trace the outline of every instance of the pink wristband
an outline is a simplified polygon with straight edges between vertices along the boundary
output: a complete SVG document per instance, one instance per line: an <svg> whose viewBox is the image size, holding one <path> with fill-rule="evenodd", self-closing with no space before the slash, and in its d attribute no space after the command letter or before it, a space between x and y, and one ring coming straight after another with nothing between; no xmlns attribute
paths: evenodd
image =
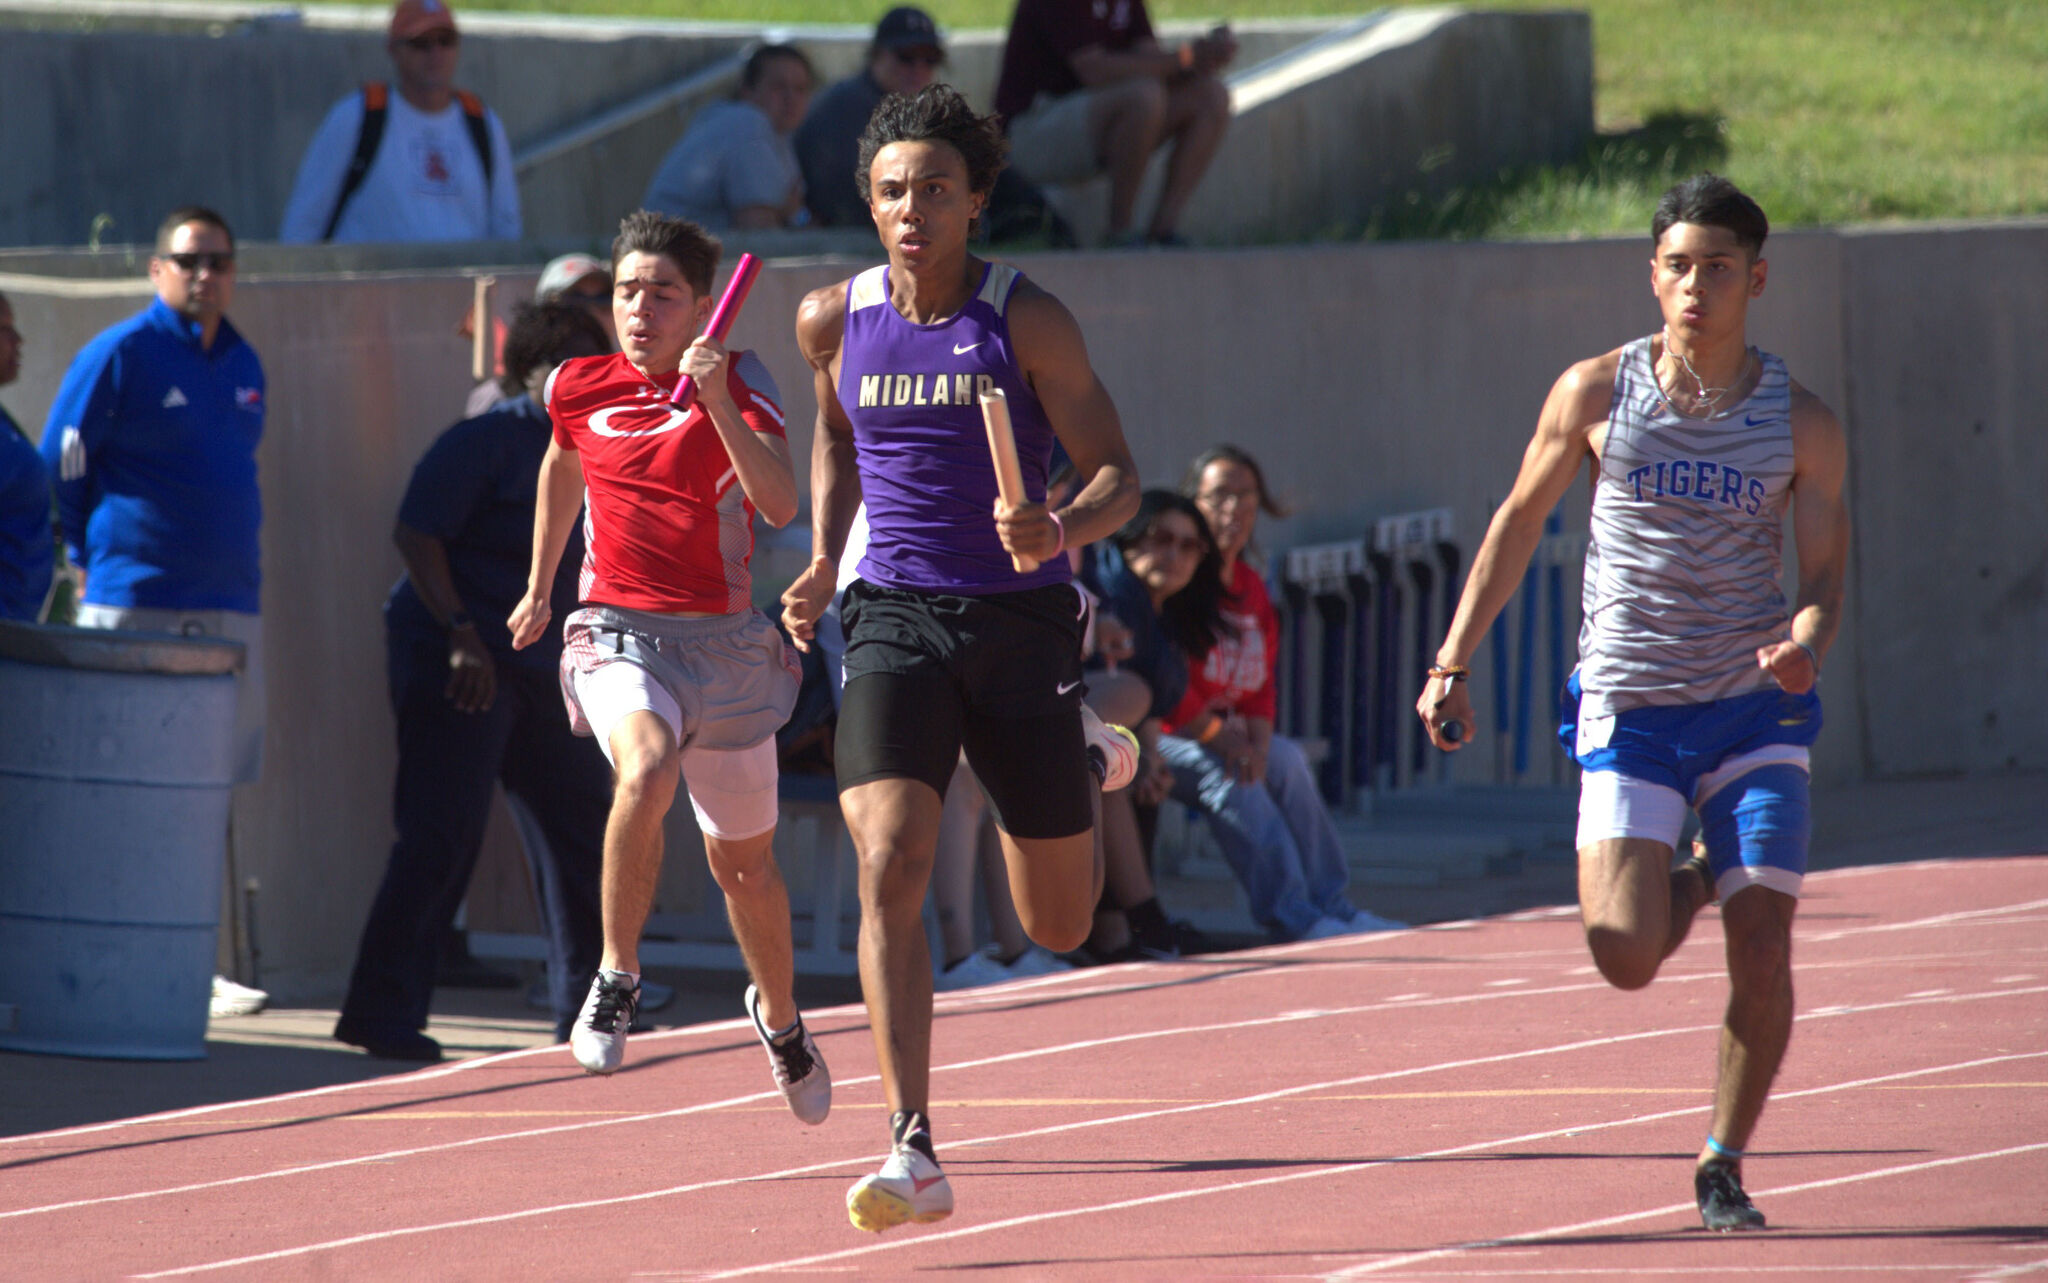
<svg viewBox="0 0 2048 1283"><path fill-rule="evenodd" d="M1059 532L1059 541L1051 555L1056 556L1063 552L1066 546L1066 534L1063 523L1057 513L1048 510L1047 514L1054 523Z"/></svg>

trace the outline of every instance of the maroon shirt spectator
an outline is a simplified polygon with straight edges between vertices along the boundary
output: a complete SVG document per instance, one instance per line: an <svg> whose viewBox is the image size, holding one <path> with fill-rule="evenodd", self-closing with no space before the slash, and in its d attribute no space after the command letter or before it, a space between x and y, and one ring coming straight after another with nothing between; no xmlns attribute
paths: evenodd
<svg viewBox="0 0 2048 1283"><path fill-rule="evenodd" d="M1230 115L1229 93L1216 74L1234 57L1236 42L1225 26L1169 49L1159 44L1142 0L1018 0L1009 32L995 102L1012 140L1011 160L1024 175L1040 183L1073 183L1107 170L1111 181L1109 232L1111 244L1185 244L1177 230L1180 214L1219 146ZM1131 232L1138 191L1154 149L1172 142L1165 182L1145 236Z"/></svg>

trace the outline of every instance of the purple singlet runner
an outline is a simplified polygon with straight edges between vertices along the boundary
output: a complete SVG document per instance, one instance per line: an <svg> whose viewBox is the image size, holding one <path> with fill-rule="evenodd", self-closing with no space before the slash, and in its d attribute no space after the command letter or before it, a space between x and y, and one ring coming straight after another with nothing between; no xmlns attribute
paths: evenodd
<svg viewBox="0 0 2048 1283"><path fill-rule="evenodd" d="M1071 571L1063 555L1026 574L1016 572L996 533L993 512L998 492L977 390L993 386L1007 393L1025 489L1034 502L1043 502L1054 435L1038 400L1018 368L1010 341L1005 307L1022 275L1011 267L988 263L981 287L957 314L929 326L909 322L890 303L886 265L866 270L849 281L838 395L853 427L857 462L870 529L869 544L858 569L861 578L885 587L977 596L1068 582Z"/></svg>

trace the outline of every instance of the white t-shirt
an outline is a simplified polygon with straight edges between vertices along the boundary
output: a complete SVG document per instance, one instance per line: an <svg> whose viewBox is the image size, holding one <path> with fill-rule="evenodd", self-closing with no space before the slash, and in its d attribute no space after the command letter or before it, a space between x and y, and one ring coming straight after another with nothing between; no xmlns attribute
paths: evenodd
<svg viewBox="0 0 2048 1283"><path fill-rule="evenodd" d="M336 225L333 241L378 243L520 238L522 227L513 162L505 130L494 111L484 110L494 160L489 188L459 100L430 115L412 107L394 87L389 94L385 127L373 161ZM279 232L282 243L310 243L321 239L357 145L364 114L364 96L359 90L335 104L307 147Z"/></svg>

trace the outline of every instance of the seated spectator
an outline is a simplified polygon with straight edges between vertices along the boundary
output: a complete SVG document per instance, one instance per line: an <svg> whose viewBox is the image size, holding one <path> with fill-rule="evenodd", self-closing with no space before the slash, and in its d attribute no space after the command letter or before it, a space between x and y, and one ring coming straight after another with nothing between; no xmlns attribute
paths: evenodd
<svg viewBox="0 0 2048 1283"><path fill-rule="evenodd" d="M387 42L397 82L371 82L336 103L307 146L278 236L281 242L422 242L520 238L522 225L511 151L502 122L473 94L454 87L461 37L445 0L400 0L392 12Z"/></svg>
<svg viewBox="0 0 2048 1283"><path fill-rule="evenodd" d="M563 640L558 629L515 653L506 621L526 590L540 464L552 434L538 395L555 366L567 359L610 352L608 337L586 309L559 301L521 307L506 341L507 379L517 379L522 394L443 432L414 468L392 536L406 567L386 606L388 681L398 729L398 770L393 802L397 837L366 925L334 1037L383 1059L441 1060L440 1044L423 1033L444 939L474 871L496 783L529 809L546 839L544 851L531 853L548 944L547 974L557 1039L566 1039L600 958L599 873L611 791L610 769L595 743L572 734L556 675ZM553 586L556 609L564 617L576 607L581 539L573 534Z"/></svg>
<svg viewBox="0 0 2048 1283"><path fill-rule="evenodd" d="M1191 672L1187 690L1163 725L1157 749L1174 774L1172 796L1204 818L1245 891L1253 917L1278 940L1311 939L1404 926L1357 909L1346 896L1349 874L1346 854L1299 743L1274 733L1275 668L1280 646L1279 619L1259 574L1246 558L1260 511L1282 515L1251 455L1224 444L1198 455L1183 486L1209 524L1221 563L1224 632Z"/></svg>
<svg viewBox="0 0 2048 1283"><path fill-rule="evenodd" d="M642 202L642 208L688 219L708 229L766 229L800 225L806 219L803 176L789 138L805 117L815 78L809 58L793 45L771 44L757 48L744 65L737 96L702 109L656 171Z"/></svg>
<svg viewBox="0 0 2048 1283"><path fill-rule="evenodd" d="M1201 951L1207 944L1191 927L1168 919L1158 902L1134 808L1163 802L1174 781L1157 745L1163 720L1179 703L1189 683L1189 661L1208 654L1222 630L1220 564L1204 519L1192 503L1169 489L1145 490L1136 514L1102 546L1094 547L1090 588L1099 595L1105 623L1113 617L1127 633L1115 683L1101 683L1091 666L1089 702L1106 721L1119 716L1137 732L1141 748L1137 777L1127 790L1103 796L1102 823L1105 863L1105 912L1099 913L1088 951L1103 960L1174 957ZM1131 694L1130 674L1143 679L1137 706L1114 706ZM1106 668L1107 655L1095 662Z"/></svg>
<svg viewBox="0 0 2048 1283"><path fill-rule="evenodd" d="M547 262L538 280L533 302L544 303L560 299L581 307L600 323L610 345L606 351L616 350L616 330L611 308L612 277L608 264L587 254L569 253ZM504 338L501 329L496 338L498 348L498 375L475 386L465 404L465 417L477 417L499 401L524 396L525 388L505 372L502 349ZM474 307L459 331L465 339L473 336Z"/></svg>
<svg viewBox="0 0 2048 1283"><path fill-rule="evenodd" d="M907 5L889 10L876 26L863 71L835 83L818 94L791 141L801 169L812 221L820 226L871 226L869 208L858 192L855 179L859 137L876 107L886 95L913 95L933 81L946 56L935 23L926 11Z"/></svg>
<svg viewBox="0 0 2048 1283"><path fill-rule="evenodd" d="M1019 0L1009 30L995 102L1012 142L1011 162L1028 178L1040 184L1076 183L1106 170L1110 178L1109 239L1113 245L1183 245L1178 226L1184 208L1219 147L1230 119L1229 92L1217 75L1235 56L1236 43L1226 26L1170 49L1157 42L1142 0ZM1133 231L1137 196L1153 151L1170 140L1172 151L1157 206L1142 238Z"/></svg>
<svg viewBox="0 0 2048 1283"><path fill-rule="evenodd" d="M4 407L0 407L0 618L32 621L41 617L52 582L55 561L49 473L38 450ZM14 382L19 375L22 338L15 326L11 303L0 294L0 388Z"/></svg>

